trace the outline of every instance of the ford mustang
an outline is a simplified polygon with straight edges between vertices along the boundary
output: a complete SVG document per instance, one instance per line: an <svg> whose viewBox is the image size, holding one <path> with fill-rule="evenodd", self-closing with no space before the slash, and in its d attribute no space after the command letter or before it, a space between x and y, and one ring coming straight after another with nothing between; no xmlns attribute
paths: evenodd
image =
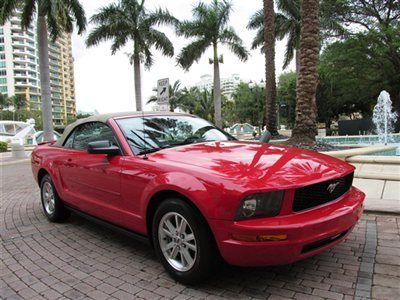
<svg viewBox="0 0 400 300"><path fill-rule="evenodd" d="M193 115L172 113L140 113L136 112L99 115L80 120L68 126L59 141L42 143L33 151L31 160L33 174L40 187L43 212L52 223L66 220L72 211L149 241L165 268L173 278L189 285L207 277L222 259L231 264L241 266L260 266L288 264L312 256L341 242L349 235L363 211L364 194L352 185L354 167L340 160L321 154L296 148L263 143L239 141L206 121Z"/></svg>

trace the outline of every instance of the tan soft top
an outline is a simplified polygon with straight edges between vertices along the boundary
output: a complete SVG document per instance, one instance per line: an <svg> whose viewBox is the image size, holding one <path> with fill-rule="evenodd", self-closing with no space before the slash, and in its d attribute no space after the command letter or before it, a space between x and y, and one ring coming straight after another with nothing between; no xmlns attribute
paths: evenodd
<svg viewBox="0 0 400 300"><path fill-rule="evenodd" d="M94 115L87 117L88 118L79 119L73 123L67 125L61 137L55 144L57 146L62 146L67 138L74 128L81 124L89 122L99 122L106 123L110 119L114 119L130 117L138 116L145 115L143 116L160 115L166 115L164 116L173 115L190 115L184 113L166 112L162 112L158 111L150 112L134 111L132 112L122 112L110 113Z"/></svg>

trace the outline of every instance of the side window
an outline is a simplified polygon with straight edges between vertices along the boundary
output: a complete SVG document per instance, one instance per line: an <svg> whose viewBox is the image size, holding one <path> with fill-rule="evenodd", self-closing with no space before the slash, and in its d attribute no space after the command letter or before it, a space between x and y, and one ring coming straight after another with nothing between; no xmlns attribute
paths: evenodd
<svg viewBox="0 0 400 300"><path fill-rule="evenodd" d="M64 143L64 147L67 148L72 148L74 136L75 131L71 133L68 138Z"/></svg>
<svg viewBox="0 0 400 300"><path fill-rule="evenodd" d="M98 128L101 123L97 123L91 122L93 123L86 123L78 127L75 131L74 141L73 144L72 148L86 150L89 142L93 141L95 137L95 133L98 133L97 126Z"/></svg>
<svg viewBox="0 0 400 300"><path fill-rule="evenodd" d="M109 140L113 145L119 146L113 132L106 124L99 122L91 122L87 123L81 125L75 129L64 144L64 147L66 147L75 149L86 150L88 143L95 141L105 140Z"/></svg>

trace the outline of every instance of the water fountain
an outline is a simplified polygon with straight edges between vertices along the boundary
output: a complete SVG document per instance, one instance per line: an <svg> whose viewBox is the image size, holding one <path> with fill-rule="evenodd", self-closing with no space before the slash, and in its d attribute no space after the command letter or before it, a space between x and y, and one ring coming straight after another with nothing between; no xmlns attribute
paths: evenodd
<svg viewBox="0 0 400 300"><path fill-rule="evenodd" d="M393 142L391 134L394 130L394 124L397 119L397 113L392 110L392 101L390 100L390 96L388 92L382 91L379 96L377 103L373 111L373 123L375 124L377 133L379 138L379 142L387 145L388 142Z"/></svg>

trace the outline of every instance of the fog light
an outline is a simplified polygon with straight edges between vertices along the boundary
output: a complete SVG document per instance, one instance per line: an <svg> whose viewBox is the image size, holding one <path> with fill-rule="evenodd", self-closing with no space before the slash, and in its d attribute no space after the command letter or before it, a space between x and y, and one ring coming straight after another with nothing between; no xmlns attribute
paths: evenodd
<svg viewBox="0 0 400 300"><path fill-rule="evenodd" d="M256 235L258 236L250 235L232 234L232 238L235 240L241 241L252 242L274 241L279 241L286 240L287 238L287 234L266 235Z"/></svg>
<svg viewBox="0 0 400 300"><path fill-rule="evenodd" d="M256 238L260 241L279 241L288 239L286 234L279 234L277 235L260 235Z"/></svg>

